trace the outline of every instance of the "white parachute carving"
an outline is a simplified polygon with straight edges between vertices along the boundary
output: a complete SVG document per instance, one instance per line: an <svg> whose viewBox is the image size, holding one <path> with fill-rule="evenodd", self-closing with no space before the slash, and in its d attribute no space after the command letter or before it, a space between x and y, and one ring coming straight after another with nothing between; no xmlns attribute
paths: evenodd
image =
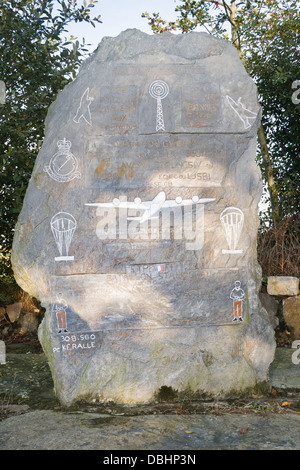
<svg viewBox="0 0 300 470"><path fill-rule="evenodd" d="M223 249L222 253L226 254L228 253L232 254L243 253L243 250L237 248L243 226L244 220L244 215L240 208L234 207L228 207L222 212L220 216L220 220L224 230L228 246L229 249Z"/></svg>
<svg viewBox="0 0 300 470"><path fill-rule="evenodd" d="M64 212L59 212L53 216L50 223L52 232L59 251L60 255L59 257L55 257L55 261L67 261L74 260L74 256L68 256L69 249L77 224L75 218L71 214Z"/></svg>

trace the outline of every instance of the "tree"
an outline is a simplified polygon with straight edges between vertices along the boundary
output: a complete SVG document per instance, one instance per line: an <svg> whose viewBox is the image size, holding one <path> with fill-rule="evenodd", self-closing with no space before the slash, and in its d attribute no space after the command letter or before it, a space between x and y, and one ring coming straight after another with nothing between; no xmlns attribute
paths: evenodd
<svg viewBox="0 0 300 470"><path fill-rule="evenodd" d="M300 144L297 140L297 127L299 130L299 107L294 106L291 99L293 81L299 73L297 58L299 51L298 39L299 31L299 10L296 0L233 0L229 1L201 0L179 0L180 4L174 9L180 14L176 22L168 22L162 19L158 12L150 15L146 12L141 15L147 18L154 33L176 30L180 30L184 33L201 26L208 32L220 38L231 40L237 49L248 72L256 82L263 110L262 123L258 131L260 150L258 157L264 178L269 190L272 213L272 220L274 224L283 216L284 211L295 213L299 207L299 193L297 189L299 174L296 169Z"/></svg>
<svg viewBox="0 0 300 470"><path fill-rule="evenodd" d="M279 208L277 220L281 220L286 215L299 215L300 201L300 177L299 166L300 142L298 137L300 124L300 106L296 106L292 99L294 81L300 75L299 58L299 14L290 4L290 9L282 9L278 17L273 14L272 23L268 23L267 31L261 31L267 36L267 40L256 41L253 37L248 47L247 69L256 82L263 108L262 123L265 130L272 166L274 181L274 190L278 196Z"/></svg>
<svg viewBox="0 0 300 470"><path fill-rule="evenodd" d="M0 0L0 51L1 61L0 80L4 80L6 87L6 103L0 106L0 160L2 164L0 171L1 190L0 223L1 232L0 245L3 260L11 248L14 227L21 208L27 184L31 175L35 160L43 139L44 123L48 107L62 88L75 76L83 56L86 52L84 41L80 43L76 38L72 37L68 40L63 38L70 23L86 22L92 26L101 21L99 16L92 19L91 10L98 0L84 1L82 6L77 0Z"/></svg>

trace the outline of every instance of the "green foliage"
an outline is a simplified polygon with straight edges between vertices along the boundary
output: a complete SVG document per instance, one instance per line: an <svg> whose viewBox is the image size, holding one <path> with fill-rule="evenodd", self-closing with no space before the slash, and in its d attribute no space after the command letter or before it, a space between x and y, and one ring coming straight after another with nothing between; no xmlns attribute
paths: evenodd
<svg viewBox="0 0 300 470"><path fill-rule="evenodd" d="M0 80L4 80L6 87L6 103L0 106L0 180L1 184L0 227L0 248L3 255L0 262L3 272L8 269L6 256L11 247L14 227L21 208L26 188L31 175L35 160L43 139L45 117L49 106L59 92L76 74L83 56L87 51L83 40L82 44L75 38L62 38L71 22L86 22L94 26L96 22L101 22L99 17L91 18L91 11L97 0L84 1L82 6L77 0L0 0L0 53L1 59Z"/></svg>
<svg viewBox="0 0 300 470"><path fill-rule="evenodd" d="M272 23L268 22L266 26L262 26L262 34L266 31L267 39L254 40L254 36L248 47L247 68L249 72L254 79L258 87L259 95L263 108L262 120L266 135L272 160L272 164L275 183L275 189L278 195L280 210L280 218L289 215L299 214L300 202L300 174L299 170L300 166L299 156L300 152L299 130L300 126L300 107L293 103L292 98L293 91L292 84L300 76L299 55L299 31L300 27L299 16L295 2L289 2L288 8L282 8L280 12L272 14ZM262 167L262 160L258 154L260 164Z"/></svg>
<svg viewBox="0 0 300 470"><path fill-rule="evenodd" d="M0 264L1 268L0 275L0 307L5 306L3 305L16 302L20 300L21 290L17 285L15 281L10 262L10 258L8 253L4 254L0 252Z"/></svg>

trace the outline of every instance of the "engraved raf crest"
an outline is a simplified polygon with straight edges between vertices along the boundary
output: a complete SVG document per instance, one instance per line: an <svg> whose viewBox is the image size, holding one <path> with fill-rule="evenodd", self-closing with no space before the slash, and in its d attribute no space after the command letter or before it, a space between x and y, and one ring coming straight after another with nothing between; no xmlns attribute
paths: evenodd
<svg viewBox="0 0 300 470"><path fill-rule="evenodd" d="M57 141L58 151L51 159L49 165L44 166L44 171L48 173L51 178L58 182L69 182L76 178L80 178L81 174L78 170L78 162L74 155L70 151L71 146L71 142L65 139Z"/></svg>

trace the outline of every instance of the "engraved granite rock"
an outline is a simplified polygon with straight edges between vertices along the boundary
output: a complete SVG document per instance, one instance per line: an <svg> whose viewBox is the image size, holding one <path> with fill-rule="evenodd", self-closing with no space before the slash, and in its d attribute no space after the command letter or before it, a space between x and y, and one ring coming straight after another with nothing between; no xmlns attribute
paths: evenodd
<svg viewBox="0 0 300 470"><path fill-rule="evenodd" d="M39 337L50 364L58 397L66 406L80 399L108 401L131 404L150 402L164 385L180 392L203 393L214 396L242 391L266 380L275 349L274 331L258 298L261 274L256 255L257 209L262 189L260 174L255 162L256 136L261 117L255 86L247 74L233 45L203 33L148 35L136 30L127 30L115 38L104 38L95 52L83 65L77 78L61 92L49 110L46 122L44 143L39 153L16 229L12 257L16 279L23 289L41 301L47 312L39 330Z"/></svg>

